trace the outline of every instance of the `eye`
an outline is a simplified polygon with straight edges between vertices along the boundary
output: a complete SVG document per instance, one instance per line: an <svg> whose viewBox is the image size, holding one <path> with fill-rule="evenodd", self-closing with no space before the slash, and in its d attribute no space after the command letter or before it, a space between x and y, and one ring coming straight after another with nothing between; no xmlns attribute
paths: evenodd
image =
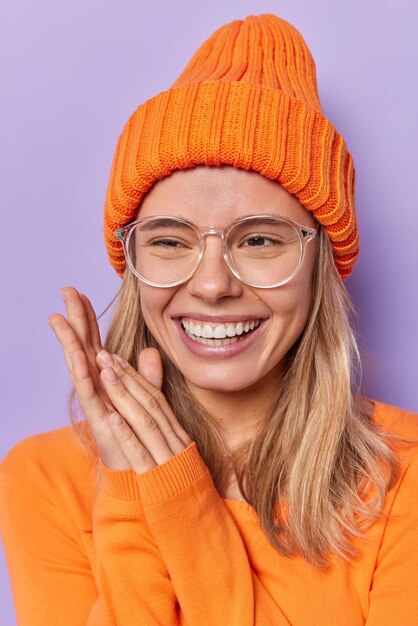
<svg viewBox="0 0 418 626"><path fill-rule="evenodd" d="M248 247L269 247L283 243L277 239L273 239L262 235L253 235L246 240L243 245L248 244Z"/></svg>
<svg viewBox="0 0 418 626"><path fill-rule="evenodd" d="M150 245L154 246L165 247L174 249L176 248L183 247L183 245L181 242L171 239L161 239L157 240L150 241Z"/></svg>

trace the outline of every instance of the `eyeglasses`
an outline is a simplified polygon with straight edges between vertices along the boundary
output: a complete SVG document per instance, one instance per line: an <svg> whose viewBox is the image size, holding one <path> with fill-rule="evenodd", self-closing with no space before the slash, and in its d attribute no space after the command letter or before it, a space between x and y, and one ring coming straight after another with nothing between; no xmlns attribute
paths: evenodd
<svg viewBox="0 0 418 626"><path fill-rule="evenodd" d="M172 216L160 216L144 217L116 230L113 235L122 243L127 264L140 281L152 286L164 288L172 287L182 284L191 278L199 266L205 250L206 236L211 235L221 236L223 258L233 275L247 285L259 288L271 288L280 286L290 281L301 267L307 244L318 234L318 228L306 227L286 218L267 214L240 217L221 231L212 227L203 230L188 220Z"/></svg>

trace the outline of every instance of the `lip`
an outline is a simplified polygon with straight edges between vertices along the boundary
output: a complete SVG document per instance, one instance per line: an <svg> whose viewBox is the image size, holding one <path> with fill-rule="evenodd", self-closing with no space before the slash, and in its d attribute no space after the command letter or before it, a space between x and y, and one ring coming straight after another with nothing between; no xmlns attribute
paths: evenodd
<svg viewBox="0 0 418 626"><path fill-rule="evenodd" d="M230 316L230 321L236 321L255 319L260 319L260 325L250 334L244 338L224 346L214 347L199 343L188 337L182 326L180 316L172 319L182 342L190 352L198 356L213 358L225 358L234 356L239 354L250 347L264 331L267 325L267 318L253 317L246 317L240 316L242 320L239 320L235 317ZM229 316L205 316L210 319L204 321L213 321L215 317L224 320ZM185 315L181 317L187 317ZM201 317L199 319L205 319Z"/></svg>
<svg viewBox="0 0 418 626"><path fill-rule="evenodd" d="M199 321L205 321L211 323L220 323L237 322L257 320L262 320L268 319L267 316L237 314L213 315L195 312L185 312L171 317L174 321L178 319L184 318L188 319L188 318Z"/></svg>

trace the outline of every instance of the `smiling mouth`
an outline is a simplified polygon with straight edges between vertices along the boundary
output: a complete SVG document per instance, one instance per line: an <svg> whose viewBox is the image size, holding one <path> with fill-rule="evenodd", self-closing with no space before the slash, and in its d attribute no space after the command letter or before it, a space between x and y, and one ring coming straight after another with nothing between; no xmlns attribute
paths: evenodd
<svg viewBox="0 0 418 626"><path fill-rule="evenodd" d="M191 339L199 343L213 347L219 347L238 342L246 338L256 330L260 324L261 319L234 323L235 322L211 324L201 321L181 318L181 325L184 332Z"/></svg>

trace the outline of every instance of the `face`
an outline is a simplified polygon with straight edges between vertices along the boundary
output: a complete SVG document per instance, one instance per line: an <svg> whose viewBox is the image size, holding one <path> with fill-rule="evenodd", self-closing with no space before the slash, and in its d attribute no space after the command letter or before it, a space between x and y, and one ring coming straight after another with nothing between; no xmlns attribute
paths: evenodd
<svg viewBox="0 0 418 626"><path fill-rule="evenodd" d="M221 237L208 235L204 254L198 269L188 282L172 288L157 288L140 282L140 299L145 322L156 340L183 374L189 386L214 391L237 391L262 386L280 376L285 355L300 336L306 323L310 306L312 277L317 245L316 238L307 245L302 265L295 277L286 284L275 288L263 289L247 286L232 274L223 257ZM168 215L184 218L202 228L211 227L221 230L238 218L252 214L267 213L288 218L308 227L315 227L315 220L296 198L277 183L266 178L256 172L242 170L229 166L213 167L200 166L190 169L177 171L156 183L144 197L137 217ZM207 322L212 328L225 323L243 334L227 345L207 346L188 336L183 326L184 321L202 326ZM245 330L251 320L257 327L247 333L236 327L240 322Z"/></svg>

